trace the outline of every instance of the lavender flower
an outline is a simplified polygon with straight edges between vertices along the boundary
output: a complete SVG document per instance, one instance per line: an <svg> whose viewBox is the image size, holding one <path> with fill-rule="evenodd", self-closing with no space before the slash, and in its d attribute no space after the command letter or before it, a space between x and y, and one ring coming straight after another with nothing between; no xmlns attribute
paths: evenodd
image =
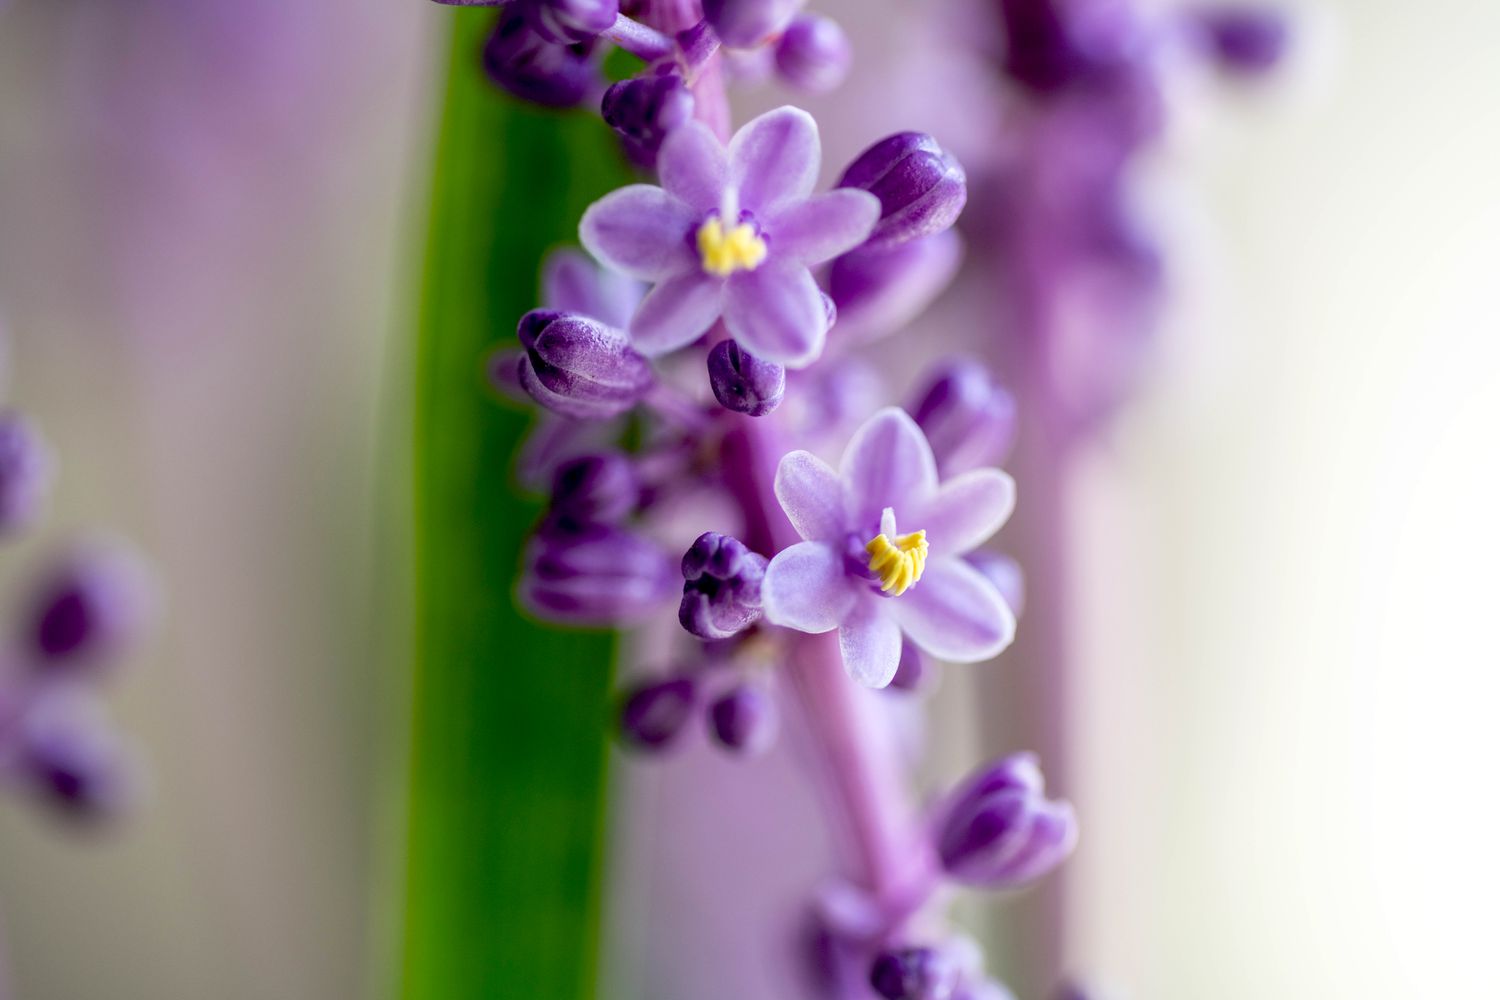
<svg viewBox="0 0 1500 1000"><path fill-rule="evenodd" d="M550 252L543 265L541 279L542 304L544 308L584 316L617 330L625 330L645 291L640 283L623 275L601 267L587 255L575 249L565 248Z"/></svg>
<svg viewBox="0 0 1500 1000"><path fill-rule="evenodd" d="M32 422L23 415L13 412L0 413L0 533L10 533L30 523L38 513L50 489L53 473L53 460L50 450Z"/></svg>
<svg viewBox="0 0 1500 1000"><path fill-rule="evenodd" d="M1290 37L1285 15L1269 6L1230 5L1197 7L1187 12L1190 29L1194 31L1198 41L1224 70L1244 76L1259 76L1274 68L1283 58Z"/></svg>
<svg viewBox="0 0 1500 1000"><path fill-rule="evenodd" d="M697 690L692 677L678 675L662 681L640 684L628 694L621 709L620 732L623 740L637 749L652 751L664 749L676 740L682 731L696 704Z"/></svg>
<svg viewBox="0 0 1500 1000"><path fill-rule="evenodd" d="M109 818L128 805L135 785L134 759L95 701L79 689L55 689L29 706L20 721L13 750L20 773L33 792L69 819L87 822Z"/></svg>
<svg viewBox="0 0 1500 1000"><path fill-rule="evenodd" d="M521 319L517 334L526 353L518 368L521 385L538 403L561 415L582 419L605 419L623 413L640 400L655 382L649 364L631 348L621 332L584 316L547 310L533 310Z"/></svg>
<svg viewBox="0 0 1500 1000"><path fill-rule="evenodd" d="M775 555L767 569L761 590L768 622L815 634L837 628L844 665L853 678L874 688L887 686L898 668L903 633L924 651L942 660L973 663L998 655L1013 639L1015 619L993 586L960 557L982 543L1003 525L1014 504L1014 482L998 469L978 469L939 484L935 458L922 432L905 412L890 407L877 413L857 432L844 453L839 473L806 451L795 451L783 458L775 476L775 496L803 540ZM897 533L898 519L910 532Z"/></svg>
<svg viewBox="0 0 1500 1000"><path fill-rule="evenodd" d="M692 119L694 100L690 91L676 72L662 72L616 82L605 92L601 106L602 118L625 140L632 155L647 165L654 164L657 152L668 134Z"/></svg>
<svg viewBox="0 0 1500 1000"><path fill-rule="evenodd" d="M707 362L711 388L716 399L726 409L753 417L763 416L775 410L783 399L786 380L783 366L756 358L732 340L724 340L710 351Z"/></svg>
<svg viewBox="0 0 1500 1000"><path fill-rule="evenodd" d="M762 43L783 29L805 0L704 0L703 5L705 16L725 46L747 48Z"/></svg>
<svg viewBox="0 0 1500 1000"><path fill-rule="evenodd" d="M138 636L151 615L152 585L143 565L134 552L120 545L109 544L80 548L63 557L43 578L33 597L26 624L27 652L39 668L51 671L94 669Z"/></svg>
<svg viewBox="0 0 1500 1000"><path fill-rule="evenodd" d="M958 882L995 888L1009 888L1031 882L1052 869L1071 853L1077 841L1077 825L1071 805L1043 797L1043 779L1034 755L1017 753L979 771L956 793L938 824L936 845L945 872Z"/></svg>
<svg viewBox="0 0 1500 1000"><path fill-rule="evenodd" d="M910 947L883 951L876 958L871 968L870 985L883 1000L952 1000L959 985L959 970L943 950L926 947Z"/></svg>
<svg viewBox="0 0 1500 1000"><path fill-rule="evenodd" d="M925 685L930 673L929 667L921 651L912 643L903 637L900 656L896 672L892 678L888 688L899 691L918 691Z"/></svg>
<svg viewBox="0 0 1500 1000"><path fill-rule="evenodd" d="M517 4L538 36L548 42L563 45L589 41L612 26L619 14L619 0L516 0Z"/></svg>
<svg viewBox="0 0 1500 1000"><path fill-rule="evenodd" d="M963 243L956 233L949 230L925 237L921 237L890 247L860 247L836 259L829 272L829 289L839 312L841 336L869 340L900 330L918 317L950 283L962 261Z"/></svg>
<svg viewBox="0 0 1500 1000"><path fill-rule="evenodd" d="M561 519L572 527L591 523L618 524L633 512L639 502L641 491L640 479L634 464L626 455L613 451L585 454L559 464L554 476L549 516Z"/></svg>
<svg viewBox="0 0 1500 1000"><path fill-rule="evenodd" d="M847 36L837 22L820 15L803 14L796 17L787 28L776 45L775 56L777 69L782 78L793 85L812 92L822 92L836 89L847 77L852 61L852 48Z"/></svg>
<svg viewBox="0 0 1500 1000"><path fill-rule="evenodd" d="M677 574L671 557L655 543L634 532L607 525L590 525L581 530L548 530L544 530L533 539L526 557L526 569L520 584L520 599L540 618L572 624L614 626L638 622L663 606L675 589Z"/></svg>
<svg viewBox="0 0 1500 1000"><path fill-rule="evenodd" d="M1002 462L1012 447L1016 433L1017 409L1014 397L994 382L987 367L972 357L956 357L941 365L918 394L912 415L931 443L941 473L949 475Z"/></svg>
<svg viewBox="0 0 1500 1000"><path fill-rule="evenodd" d="M581 103L594 93L599 81L599 71L588 44L557 44L538 34L531 18L521 9L508 5L486 43L483 54L484 69L496 84L523 100L549 107L572 107Z"/></svg>
<svg viewBox="0 0 1500 1000"><path fill-rule="evenodd" d="M751 552L739 539L713 532L702 534L683 557L681 566L684 582L678 620L689 633L706 640L730 638L761 618L761 584L767 562L764 556Z"/></svg>
<svg viewBox="0 0 1500 1000"><path fill-rule="evenodd" d="M737 684L714 702L710 708L711 731L718 742L725 747L738 753L750 756L758 755L768 749L775 739L780 724L775 703L768 693L756 684Z"/></svg>
<svg viewBox="0 0 1500 1000"><path fill-rule="evenodd" d="M866 190L877 196L881 204L880 219L866 243L872 247L886 247L948 229L956 221L967 200L967 182L962 166L929 135L916 132L903 132L886 137L864 151L846 168L838 183L838 188Z"/></svg>
<svg viewBox="0 0 1500 1000"><path fill-rule="evenodd" d="M807 112L785 106L754 119L736 134L726 150L706 127L694 121L672 132L662 145L658 163L662 186L632 185L613 192L589 208L580 224L580 241L599 261L627 275L655 283L630 322L630 341L645 354L661 354L692 343L722 317L731 335L758 357L791 367L804 367L820 356L828 325L824 300L808 268L856 247L869 235L879 214L879 201L864 191L840 190L812 196L821 156L817 126Z"/></svg>

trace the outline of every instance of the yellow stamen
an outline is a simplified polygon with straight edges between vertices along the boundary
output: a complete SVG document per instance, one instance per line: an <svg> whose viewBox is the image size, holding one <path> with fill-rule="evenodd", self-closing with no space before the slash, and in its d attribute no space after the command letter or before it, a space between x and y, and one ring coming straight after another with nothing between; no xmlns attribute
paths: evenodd
<svg viewBox="0 0 1500 1000"><path fill-rule="evenodd" d="M869 568L879 578L882 591L898 597L920 580L924 569L929 548L924 529L891 539L883 532L869 541L865 548L870 557Z"/></svg>
<svg viewBox="0 0 1500 1000"><path fill-rule="evenodd" d="M739 270L754 270L763 262L767 254L767 246L750 223L742 223L726 229L718 216L713 216L703 223L697 233L697 244L704 272L719 277L726 277Z"/></svg>

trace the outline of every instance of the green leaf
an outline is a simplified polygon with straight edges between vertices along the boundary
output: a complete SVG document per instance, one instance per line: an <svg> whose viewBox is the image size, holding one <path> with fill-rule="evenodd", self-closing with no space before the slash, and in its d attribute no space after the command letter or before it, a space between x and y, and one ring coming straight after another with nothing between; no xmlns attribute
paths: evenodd
<svg viewBox="0 0 1500 1000"><path fill-rule="evenodd" d="M415 664L401 993L408 1000L514 997L561 1000L594 996L605 797L605 755L614 641L610 634L553 631L522 618L512 601L521 543L539 510L514 494L508 472L527 417L496 403L483 383L483 358L496 343L513 342L516 320L536 304L538 262L549 245L576 240L576 221L588 202L628 179L607 129L592 115L545 112L521 106L495 91L480 72L480 49L494 12L455 11L451 63L438 144L417 358L415 405Z"/></svg>

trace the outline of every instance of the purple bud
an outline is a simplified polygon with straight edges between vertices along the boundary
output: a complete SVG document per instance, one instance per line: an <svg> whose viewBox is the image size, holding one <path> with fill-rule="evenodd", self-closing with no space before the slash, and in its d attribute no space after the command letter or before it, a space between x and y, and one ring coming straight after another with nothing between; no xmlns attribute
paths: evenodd
<svg viewBox="0 0 1500 1000"><path fill-rule="evenodd" d="M150 617L153 594L149 575L136 553L120 545L102 545L71 552L44 575L31 600L27 629L29 649L39 668L50 672L96 668L138 636Z"/></svg>
<svg viewBox="0 0 1500 1000"><path fill-rule="evenodd" d="M675 589L676 569L670 555L653 542L634 533L608 525L590 525L566 532L546 523L531 544L519 590L522 601L539 617L568 624L608 626L634 623L656 611Z"/></svg>
<svg viewBox="0 0 1500 1000"><path fill-rule="evenodd" d="M889 685L890 690L910 692L918 690L924 686L930 675L929 665L920 650L903 636L900 658L896 672Z"/></svg>
<svg viewBox="0 0 1500 1000"><path fill-rule="evenodd" d="M30 523L37 514L50 488L53 472L53 460L50 450L30 420L17 412L0 413L0 533L9 533Z"/></svg>
<svg viewBox="0 0 1500 1000"><path fill-rule="evenodd" d="M1014 82L1038 95L1052 95L1090 81L1097 81L1129 63L1140 32L1127 5L1112 3L1060 3L1056 0L1001 0L1000 7L1006 35L1004 70Z"/></svg>
<svg viewBox="0 0 1500 1000"><path fill-rule="evenodd" d="M775 702L765 690L753 684L739 684L712 703L710 711L711 730L718 742L727 748L746 755L758 755L768 749L774 742L779 725L779 717Z"/></svg>
<svg viewBox="0 0 1500 1000"><path fill-rule="evenodd" d="M951 1000L959 984L959 971L947 955L938 949L923 946L882 951L876 958L870 971L870 984L877 994L886 1000Z"/></svg>
<svg viewBox="0 0 1500 1000"><path fill-rule="evenodd" d="M918 317L955 276L962 259L963 243L955 232L950 230L928 237L916 239L887 248L862 247L836 258L829 274L829 287L838 309L844 337L867 341L895 332Z"/></svg>
<svg viewBox="0 0 1500 1000"><path fill-rule="evenodd" d="M618 524L633 512L640 498L641 486L634 464L629 457L618 452L602 452L579 456L560 463L554 475L549 513L578 525L589 523Z"/></svg>
<svg viewBox="0 0 1500 1000"><path fill-rule="evenodd" d="M691 119L695 105L694 97L680 76L672 71L616 82L605 92L601 106L602 118L649 161L654 161L654 156L667 134Z"/></svg>
<svg viewBox="0 0 1500 1000"><path fill-rule="evenodd" d="M728 410L756 417L770 413L782 402L785 389L785 370L781 365L757 358L732 340L724 340L715 345L709 353L707 363L711 387L718 402Z"/></svg>
<svg viewBox="0 0 1500 1000"><path fill-rule="evenodd" d="M684 582L678 620L688 632L706 641L731 637L758 621L762 614L760 588L767 561L765 557L751 551L738 539L714 532L708 532L701 535L683 557L681 567Z"/></svg>
<svg viewBox="0 0 1500 1000"><path fill-rule="evenodd" d="M963 209L967 196L966 178L962 167L926 133L904 132L892 135L872 145L851 163L838 182L838 186L862 189L875 194L882 204L881 217L866 243L866 247L887 247L950 228Z"/></svg>
<svg viewBox="0 0 1500 1000"><path fill-rule="evenodd" d="M1016 560L1008 555L979 550L966 555L964 559L977 569L999 592L1006 604L1018 618L1022 614L1025 604L1025 585L1024 572Z"/></svg>
<svg viewBox="0 0 1500 1000"><path fill-rule="evenodd" d="M944 478L973 469L1001 464L1016 440L1017 406L1013 396L994 382L988 368L976 359L961 356L943 364L930 377L912 410L913 417L928 438Z"/></svg>
<svg viewBox="0 0 1500 1000"><path fill-rule="evenodd" d="M599 73L586 44L566 45L551 43L537 34L524 12L507 7L484 47L483 60L486 72L496 84L523 100L550 107L572 107L587 99L598 83Z"/></svg>
<svg viewBox="0 0 1500 1000"><path fill-rule="evenodd" d="M96 703L78 690L53 691L34 704L20 723L15 758L31 788L68 818L80 821L95 821L115 815L128 805L135 786L133 759Z"/></svg>
<svg viewBox="0 0 1500 1000"><path fill-rule="evenodd" d="M760 44L782 30L803 4L804 0L704 0L703 7L705 16L724 45L733 48L749 48Z"/></svg>
<svg viewBox="0 0 1500 1000"><path fill-rule="evenodd" d="M823 92L837 88L847 77L852 61L852 47L843 29L832 19L819 15L801 14L793 20L777 44L775 54L777 69L786 81L807 91Z"/></svg>
<svg viewBox="0 0 1500 1000"><path fill-rule="evenodd" d="M693 678L686 676L675 676L666 680L642 684L633 689L623 701L620 716L620 736L627 744L641 750L660 750L671 744L682 731L695 706L697 693Z"/></svg>
<svg viewBox="0 0 1500 1000"><path fill-rule="evenodd" d="M653 385L653 374L647 360L632 349L623 333L594 320L579 315L536 309L521 318L517 334L528 357L517 366L522 386L538 403L562 415L582 419L607 419L629 410Z"/></svg>
<svg viewBox="0 0 1500 1000"><path fill-rule="evenodd" d="M521 0L520 6L538 37L550 43L562 45L590 41L613 25L619 14L619 0Z"/></svg>
<svg viewBox="0 0 1500 1000"><path fill-rule="evenodd" d="M976 773L955 793L937 827L937 849L946 873L957 882L993 888L1012 888L1039 878L1065 859L1077 842L1077 823L1069 803L1044 798L1042 777L1033 754L1016 754L1001 760Z"/></svg>
<svg viewBox="0 0 1500 1000"><path fill-rule="evenodd" d="M1289 31L1284 15L1275 9L1263 6L1228 5L1220 7L1205 7L1192 10L1188 15L1202 45L1225 71L1247 76L1260 75L1272 69L1284 56L1288 41Z"/></svg>

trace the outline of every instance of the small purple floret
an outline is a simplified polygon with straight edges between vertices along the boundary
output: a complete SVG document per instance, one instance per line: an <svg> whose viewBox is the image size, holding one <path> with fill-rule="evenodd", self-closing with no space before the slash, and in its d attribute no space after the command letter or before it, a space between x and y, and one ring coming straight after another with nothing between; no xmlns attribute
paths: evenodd
<svg viewBox="0 0 1500 1000"><path fill-rule="evenodd" d="M507 6L483 51L483 64L488 75L496 84L523 100L549 107L572 107L584 101L594 90L600 76L588 43L572 44L557 44L539 36L525 12Z"/></svg>
<svg viewBox="0 0 1500 1000"><path fill-rule="evenodd" d="M973 358L961 357L944 363L930 378L912 410L913 417L929 439L943 475L955 475L970 469L1001 464L1014 444L1017 422L1017 406L1014 397L994 381L987 366Z"/></svg>
<svg viewBox="0 0 1500 1000"><path fill-rule="evenodd" d="M783 399L785 390L785 368L778 364L757 358L731 339L720 342L710 351L707 362L711 388L716 399L726 409L754 417L766 415L776 409Z"/></svg>
<svg viewBox="0 0 1500 1000"><path fill-rule="evenodd" d="M22 721L18 732L17 761L34 791L70 820L91 822L109 818L129 804L133 785L132 760L116 732L91 698L76 691L52 693L32 707Z"/></svg>
<svg viewBox="0 0 1500 1000"><path fill-rule="evenodd" d="M938 949L923 946L882 951L871 966L870 984L877 994L885 1000L952 1000L959 985L959 970L946 954Z"/></svg>
<svg viewBox="0 0 1500 1000"><path fill-rule="evenodd" d="M903 639L900 659L896 672L891 681L889 689L908 692L919 690L926 685L931 673L930 666L920 650L908 640Z"/></svg>
<svg viewBox="0 0 1500 1000"><path fill-rule="evenodd" d="M578 526L590 523L619 524L634 511L640 498L641 484L633 463L627 456L618 452L599 452L576 457L560 463L554 475L549 514Z"/></svg>
<svg viewBox="0 0 1500 1000"><path fill-rule="evenodd" d="M696 686L689 676L676 676L666 680L640 685L628 694L623 703L620 716L620 734L623 741L640 750L652 751L664 749L677 739L694 709L697 695Z"/></svg>
<svg viewBox="0 0 1500 1000"><path fill-rule="evenodd" d="M520 585L520 596L529 608L540 617L569 624L613 626L635 623L657 610L672 595L677 577L674 561L659 545L637 534L617 527L597 524L567 531L555 522L544 522L543 529L534 539L527 555L527 568Z"/></svg>
<svg viewBox="0 0 1500 1000"><path fill-rule="evenodd" d="M38 513L50 488L53 470L53 460L50 450L30 420L17 412L0 412L0 534L12 532L31 522Z"/></svg>
<svg viewBox="0 0 1500 1000"><path fill-rule="evenodd" d="M760 44L782 30L805 0L704 0L703 7L705 16L725 46L737 48L749 48Z"/></svg>
<svg viewBox="0 0 1500 1000"><path fill-rule="evenodd" d="M847 76L852 62L852 47L846 34L836 21L824 16L803 13L795 18L778 41L775 52L777 70L783 79L795 86L813 92L824 92L837 88Z"/></svg>
<svg viewBox="0 0 1500 1000"><path fill-rule="evenodd" d="M106 662L139 634L150 615L152 597L149 576L136 555L124 547L104 546L75 551L61 560L44 576L32 599L28 630L30 652L38 667L50 672L94 669Z"/></svg>
<svg viewBox="0 0 1500 1000"><path fill-rule="evenodd" d="M692 93L676 72L663 72L617 82L605 92L601 106L603 120L619 133L633 153L649 165L655 162L655 156L667 134L692 118L695 102Z"/></svg>
<svg viewBox="0 0 1500 1000"><path fill-rule="evenodd" d="M515 0L538 37L550 43L564 45L590 41L613 25L619 13L619 0Z"/></svg>
<svg viewBox="0 0 1500 1000"><path fill-rule="evenodd" d="M679 621L688 632L707 641L728 638L755 624L762 615L760 588L767 562L765 557L751 551L738 539L715 532L706 532L698 538L682 558L683 594L679 610Z"/></svg>
<svg viewBox="0 0 1500 1000"><path fill-rule="evenodd" d="M607 419L631 409L655 383L649 362L631 348L624 334L595 320L578 315L548 310L535 310L523 316L518 326L518 336L527 356L517 368L522 386L537 402L559 414L580 419Z"/></svg>
<svg viewBox="0 0 1500 1000"><path fill-rule="evenodd" d="M967 197L966 177L961 165L928 134L904 131L885 138L868 148L847 167L837 186L867 190L881 201L881 217L866 243L867 247L886 247L939 232L952 226L964 207Z"/></svg>
<svg viewBox="0 0 1500 1000"><path fill-rule="evenodd" d="M767 691L753 684L741 684L734 687L715 701L710 708L710 724L713 735L720 744L729 749L745 755L757 755L768 749L774 742L779 725L776 704Z"/></svg>
<svg viewBox="0 0 1500 1000"><path fill-rule="evenodd" d="M998 591L1009 608L1019 617L1024 611L1026 590L1024 572L1016 559L1008 555L985 551L976 551L965 557Z"/></svg>
<svg viewBox="0 0 1500 1000"><path fill-rule="evenodd" d="M992 888L1011 888L1033 881L1050 871L1069 855L1076 843L1078 830L1072 807L1064 801L1045 799L1042 777L1033 755L1016 753L979 771L956 793L938 825L937 848L944 869L955 882Z"/></svg>
<svg viewBox="0 0 1500 1000"><path fill-rule="evenodd" d="M1215 58L1224 70L1246 76L1260 75L1274 68L1283 59L1289 40L1289 32L1285 17L1281 12L1266 6L1229 5L1198 8L1189 14L1205 49Z"/></svg>

